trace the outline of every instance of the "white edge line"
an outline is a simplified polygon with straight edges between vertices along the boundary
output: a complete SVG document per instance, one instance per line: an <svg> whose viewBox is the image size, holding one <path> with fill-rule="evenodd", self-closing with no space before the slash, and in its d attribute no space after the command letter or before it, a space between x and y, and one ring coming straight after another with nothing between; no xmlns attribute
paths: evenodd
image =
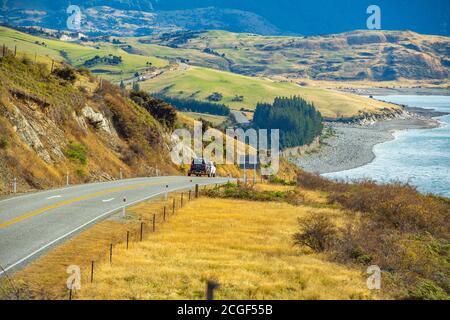
<svg viewBox="0 0 450 320"><path fill-rule="evenodd" d="M65 238L66 238L89 225L96 221L117 211L124 207L122 206L117 208L116 208L102 214L67 233L61 236L33 252L11 265L0 271L0 276L17 266L26 261L35 255L41 252ZM130 206L140 202L142 202L158 196L166 193L167 192L172 192L183 189L188 189L188 186L185 186L177 188L171 189L160 192L148 197L129 203L127 206ZM198 185L209 185L215 183L204 183Z"/></svg>
<svg viewBox="0 0 450 320"><path fill-rule="evenodd" d="M0 204L14 200L26 198L33 196L41 195L45 195L52 192L65 191L79 187L98 186L96 185L108 184L108 183L112 184L120 182L125 182L123 181L129 182L137 180L142 180L158 178L177 178L181 176L160 176L158 177L141 177L126 179L109 181L89 183L87 184L77 184L58 188L38 191L37 192L27 193L19 195L9 197L0 201Z"/></svg>

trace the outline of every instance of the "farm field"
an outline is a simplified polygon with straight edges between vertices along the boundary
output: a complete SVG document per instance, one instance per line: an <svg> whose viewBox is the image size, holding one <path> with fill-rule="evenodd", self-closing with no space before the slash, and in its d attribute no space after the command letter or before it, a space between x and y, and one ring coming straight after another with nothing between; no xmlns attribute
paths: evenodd
<svg viewBox="0 0 450 320"><path fill-rule="evenodd" d="M263 78L249 77L228 72L198 67L189 67L185 69L180 69L169 71L158 77L141 83L141 88L154 93L162 92L167 95L179 98L188 98L206 101L209 96L215 92L222 94L223 98L219 103L224 104L235 110L245 109L254 110L258 102L272 103L276 97L297 95L313 103L323 116L332 118L340 116L355 116L361 111L378 112L385 108L395 108L393 105L360 96L320 88L302 87L293 83L275 81ZM243 101L233 101L236 95L244 97Z"/></svg>

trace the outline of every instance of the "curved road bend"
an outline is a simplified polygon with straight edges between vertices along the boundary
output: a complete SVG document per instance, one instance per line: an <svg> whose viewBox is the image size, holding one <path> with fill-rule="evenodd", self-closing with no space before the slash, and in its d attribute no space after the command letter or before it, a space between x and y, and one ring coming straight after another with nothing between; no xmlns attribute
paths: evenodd
<svg viewBox="0 0 450 320"><path fill-rule="evenodd" d="M0 271L0 276L9 271L15 271L38 257L56 245L66 240L95 223L122 209L124 203L122 199L126 198L128 205L150 198L169 192L194 188L195 184L204 185L228 182L229 178L193 178L173 176L169 177L139 178L101 183L82 185L18 196L0 201L0 266L4 268Z"/></svg>

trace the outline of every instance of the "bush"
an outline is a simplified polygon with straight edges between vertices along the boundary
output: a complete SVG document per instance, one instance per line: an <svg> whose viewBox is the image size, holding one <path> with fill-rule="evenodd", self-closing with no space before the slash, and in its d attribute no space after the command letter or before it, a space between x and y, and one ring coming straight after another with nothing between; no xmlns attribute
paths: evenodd
<svg viewBox="0 0 450 320"><path fill-rule="evenodd" d="M417 286L417 287L413 289L408 292L408 299L417 300L450 300L450 296L441 288L435 285L432 281L422 280Z"/></svg>
<svg viewBox="0 0 450 320"><path fill-rule="evenodd" d="M312 215L298 220L299 225L301 230L293 236L295 244L301 246L306 246L310 248L316 252L322 252L329 248L336 238L337 231L334 225L331 221L329 217L322 215Z"/></svg>
<svg viewBox="0 0 450 320"><path fill-rule="evenodd" d="M147 110L153 117L168 128L173 129L175 125L177 118L176 110L174 107L160 99L155 99L147 93L143 91L139 91L133 90L130 95L130 98L136 103Z"/></svg>
<svg viewBox="0 0 450 320"><path fill-rule="evenodd" d="M68 66L66 66L64 67L55 69L52 74L63 80L68 82L72 84L74 84L77 78L77 76L76 71L72 68Z"/></svg>
<svg viewBox="0 0 450 320"><path fill-rule="evenodd" d="M247 200L254 201L284 201L288 199L288 192L268 191L259 191L255 189L253 185L247 184L238 184L229 183L225 185L218 187L214 189L208 190L205 193L206 196L216 198L227 198Z"/></svg>
<svg viewBox="0 0 450 320"><path fill-rule="evenodd" d="M76 160L80 162L81 164L86 165L87 163L87 150L85 146L71 142L66 149L64 153L65 153L66 157L67 157L72 160Z"/></svg>
<svg viewBox="0 0 450 320"><path fill-rule="evenodd" d="M7 148L9 143L8 142L7 138L5 136L1 136L0 139L0 149L5 149Z"/></svg>
<svg viewBox="0 0 450 320"><path fill-rule="evenodd" d="M385 228L395 229L403 232L418 233L422 233L426 232L448 238L448 220L450 217L450 206L437 198L420 194L412 187L400 184L378 185L373 182L364 182L348 187L346 192L335 192L329 197L330 203L337 203L352 211L370 213L373 221L381 224Z"/></svg>

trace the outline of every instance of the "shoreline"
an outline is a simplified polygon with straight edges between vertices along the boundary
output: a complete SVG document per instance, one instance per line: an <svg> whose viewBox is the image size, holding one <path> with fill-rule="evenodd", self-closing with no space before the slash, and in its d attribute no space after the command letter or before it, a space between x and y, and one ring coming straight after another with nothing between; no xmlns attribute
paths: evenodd
<svg viewBox="0 0 450 320"><path fill-rule="evenodd" d="M395 132L405 130L438 128L443 125L439 120L428 117L416 117L418 118L382 120L370 125L344 124L335 123L328 126L336 130L336 134L326 140L318 150L302 157L289 158L290 161L306 171L320 174L340 172L360 167L371 163L376 157L374 150L375 146L395 139Z"/></svg>

